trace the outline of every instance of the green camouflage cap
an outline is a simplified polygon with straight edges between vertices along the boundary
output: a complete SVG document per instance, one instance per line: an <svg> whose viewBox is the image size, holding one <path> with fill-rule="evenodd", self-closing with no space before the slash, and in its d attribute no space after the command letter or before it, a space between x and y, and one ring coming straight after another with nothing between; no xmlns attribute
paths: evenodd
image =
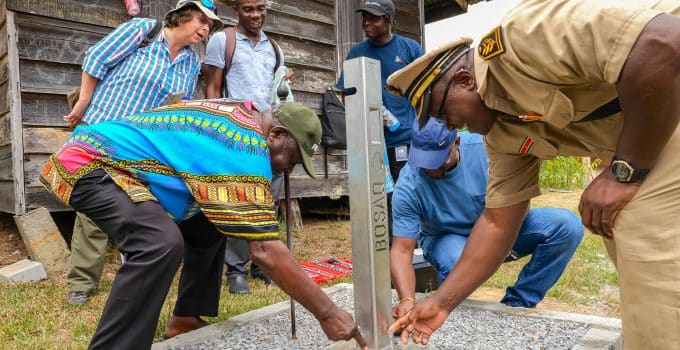
<svg viewBox="0 0 680 350"><path fill-rule="evenodd" d="M315 178L315 174L311 159L314 153L318 148L320 144L322 136L322 129L320 121L317 115L311 110L302 104L295 102L290 102L282 104L275 109L273 113L278 120L283 124L293 136L299 147L303 162L304 169L310 177Z"/></svg>

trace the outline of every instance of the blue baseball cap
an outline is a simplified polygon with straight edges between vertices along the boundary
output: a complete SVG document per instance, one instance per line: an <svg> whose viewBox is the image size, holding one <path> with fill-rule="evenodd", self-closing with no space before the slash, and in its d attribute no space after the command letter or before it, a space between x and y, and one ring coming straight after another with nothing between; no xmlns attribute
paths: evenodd
<svg viewBox="0 0 680 350"><path fill-rule="evenodd" d="M457 134L457 129L449 130L444 122L431 117L421 130L417 118L414 122L412 128L412 136L408 162L412 166L428 169L437 169L443 164L445 160L451 145L456 140Z"/></svg>

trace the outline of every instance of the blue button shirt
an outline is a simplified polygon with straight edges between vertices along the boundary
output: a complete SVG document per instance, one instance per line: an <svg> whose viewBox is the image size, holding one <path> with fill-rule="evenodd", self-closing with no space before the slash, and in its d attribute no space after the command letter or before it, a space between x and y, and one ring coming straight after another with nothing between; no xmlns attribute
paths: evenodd
<svg viewBox="0 0 680 350"><path fill-rule="evenodd" d="M468 236L472 228L484 209L488 167L487 157L482 138L479 134L461 133L460 152L461 158L457 166L440 179L435 180L428 176L421 168L413 167L408 164L403 168L395 188L392 201L393 215L393 233L395 237L409 238L416 239L421 230L426 235L453 234Z"/></svg>
<svg viewBox="0 0 680 350"><path fill-rule="evenodd" d="M260 39L258 43L253 45L252 41L243 34L236 32L236 46L229 71L226 78L226 85L229 98L243 100L252 100L256 108L261 111L271 109L270 94L274 81L274 68L276 64L276 58L272 44L264 32L260 32ZM206 50L205 64L223 69L225 65L225 57L226 35L223 30L216 33L210 38ZM281 66L285 64L282 51L280 52Z"/></svg>
<svg viewBox="0 0 680 350"><path fill-rule="evenodd" d="M92 124L113 120L145 110L157 107L165 103L172 94L180 94L192 97L200 69L200 60L197 54L189 47L182 48L175 59L171 61L168 43L161 32L157 39L143 48L137 48L157 20L152 19L136 18L121 25L89 49L83 63L83 71L101 80L95 90L91 101L83 118L84 122Z"/></svg>

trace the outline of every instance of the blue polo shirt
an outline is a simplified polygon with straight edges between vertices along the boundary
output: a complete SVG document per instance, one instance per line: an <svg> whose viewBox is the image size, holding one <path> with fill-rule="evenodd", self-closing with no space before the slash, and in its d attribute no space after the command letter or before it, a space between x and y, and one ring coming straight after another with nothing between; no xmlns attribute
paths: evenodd
<svg viewBox="0 0 680 350"><path fill-rule="evenodd" d="M442 178L435 180L430 177L420 168L414 167L408 164L403 168L394 190L392 202L393 216L393 236L398 237L416 239L421 231L428 235L453 234L468 236L485 207L485 200L488 166L487 156L481 135L466 133L460 133L460 152L461 158L458 165Z"/></svg>
<svg viewBox="0 0 680 350"><path fill-rule="evenodd" d="M381 71L381 81L383 105L389 109L400 122L400 127L394 131L384 128L384 135L387 148L391 148L404 145L410 144L411 136L411 128L416 116L415 110L407 99L389 93L384 90L387 79L392 73L404 67L423 55L423 49L417 42L411 39L395 34L387 44L381 45L374 45L367 39L353 47L349 52L347 56L347 60L359 57L366 57L375 59L380 61ZM336 85L338 89L345 90L344 83L344 73L342 73Z"/></svg>

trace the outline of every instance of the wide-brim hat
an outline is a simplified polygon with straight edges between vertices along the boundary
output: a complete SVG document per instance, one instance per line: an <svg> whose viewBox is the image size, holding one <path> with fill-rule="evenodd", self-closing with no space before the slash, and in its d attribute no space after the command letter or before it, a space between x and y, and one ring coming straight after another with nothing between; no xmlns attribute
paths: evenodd
<svg viewBox="0 0 680 350"><path fill-rule="evenodd" d="M412 166L427 169L437 169L443 165L449 152L451 146L457 136L457 129L449 130L445 123L434 118L430 118L422 129L420 128L417 120L414 121L412 129L412 136L408 162Z"/></svg>
<svg viewBox="0 0 680 350"><path fill-rule="evenodd" d="M216 13L216 6L213 0L200 0L196 1L184 0L179 0L176 5L174 9L167 12L166 17L170 14L174 12L178 11L190 5L195 5L203 13L209 18L213 20L213 31L217 31L223 28L224 24ZM210 8L204 3L208 3L212 4L212 8Z"/></svg>
<svg viewBox="0 0 680 350"><path fill-rule="evenodd" d="M428 98L425 102L428 91L435 82L448 71L450 67L467 52L472 42L472 38L461 38L445 44L436 49L425 54L403 68L393 73L388 77L386 90L394 94L408 99L417 112L417 116L421 121L420 126L430 116L422 116L426 108L425 104L430 102Z"/></svg>
<svg viewBox="0 0 680 350"><path fill-rule="evenodd" d="M315 173L311 159L321 142L322 134L322 127L318 116L311 110L302 104L295 102L283 103L276 108L273 113L275 116L292 135L298 145L303 162L303 166L306 172L310 177L315 178Z"/></svg>

